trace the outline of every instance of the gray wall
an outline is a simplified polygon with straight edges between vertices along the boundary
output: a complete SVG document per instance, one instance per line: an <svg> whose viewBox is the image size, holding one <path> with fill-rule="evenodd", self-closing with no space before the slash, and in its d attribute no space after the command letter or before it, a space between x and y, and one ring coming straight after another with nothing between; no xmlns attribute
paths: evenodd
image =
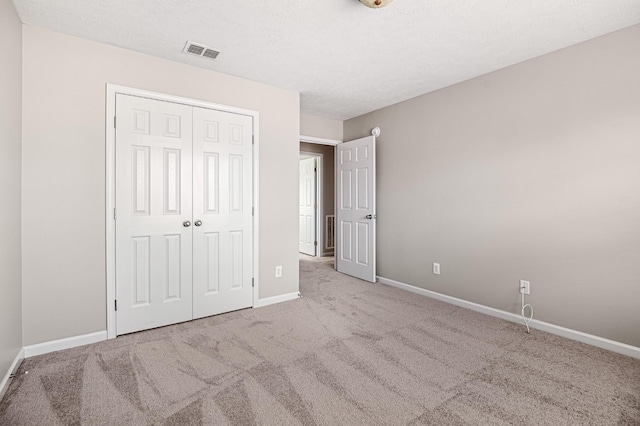
<svg viewBox="0 0 640 426"><path fill-rule="evenodd" d="M531 280L531 295L526 300L534 306L536 319L640 347L640 113L640 25L614 33L346 121L344 131L345 140L368 135L372 127L379 126L382 131L378 146L378 272L381 276L514 313L519 313L519 279ZM442 275L431 274L431 262L441 262Z"/></svg>
<svg viewBox="0 0 640 426"><path fill-rule="evenodd" d="M0 382L22 347L21 256L21 127L22 100L21 96L22 78L22 25L10 0L0 0L0 52L2 59L0 71L0 198L2 205L0 212Z"/></svg>
<svg viewBox="0 0 640 426"><path fill-rule="evenodd" d="M343 122L338 120L334 120L316 116L305 114L300 114L300 135L309 136L327 139L339 140L343 141Z"/></svg>
<svg viewBox="0 0 640 426"><path fill-rule="evenodd" d="M335 249L326 249L327 236L325 222L326 224L326 215L334 215L334 202L335 198L334 194L335 190L334 185L334 155L335 147L333 146L300 142L300 152L310 152L323 154L323 184L322 204L323 208L322 225L323 245L322 252L333 252Z"/></svg>
<svg viewBox="0 0 640 426"><path fill-rule="evenodd" d="M99 331L106 330L105 267L105 84L111 83L255 110L260 112L259 175L260 299L298 291L298 220L299 94L294 92L69 36L30 26L24 26L23 35L24 47L23 220L26 225L23 234L24 345L29 345ZM283 265L283 278L274 278L275 265Z"/></svg>

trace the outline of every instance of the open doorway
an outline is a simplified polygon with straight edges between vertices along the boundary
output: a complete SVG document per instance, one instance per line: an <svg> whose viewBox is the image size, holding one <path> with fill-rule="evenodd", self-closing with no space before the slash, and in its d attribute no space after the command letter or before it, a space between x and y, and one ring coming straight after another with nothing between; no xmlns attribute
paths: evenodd
<svg viewBox="0 0 640 426"><path fill-rule="evenodd" d="M335 146L314 143L300 142L300 227L300 250L301 256L311 256L316 258L325 257L333 257L335 248L335 209L334 164Z"/></svg>
<svg viewBox="0 0 640 426"><path fill-rule="evenodd" d="M316 216L308 216L301 210L301 225L303 217L310 226L316 224L315 229L301 226L301 235L307 235L309 242L312 235L316 235L317 248L309 252L315 255L302 254L306 251L301 249L300 257L305 260L324 259L328 256L335 269L339 272L372 282L377 281L376 268L376 178L376 138L380 133L380 128L373 128L370 136L345 142L314 137L300 136L300 150L303 162L308 159L310 166L322 171L322 178L313 175L309 178L322 183L315 197L323 201L314 205ZM307 172L301 169L301 182L308 187L313 184L303 178ZM309 200L315 196L309 192L300 191ZM327 167L315 166L318 162L317 158L323 158L322 164Z"/></svg>

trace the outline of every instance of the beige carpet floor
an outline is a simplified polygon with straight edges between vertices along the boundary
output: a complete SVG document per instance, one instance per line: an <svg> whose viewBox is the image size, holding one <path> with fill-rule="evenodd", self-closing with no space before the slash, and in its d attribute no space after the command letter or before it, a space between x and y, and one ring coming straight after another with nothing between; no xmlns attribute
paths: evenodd
<svg viewBox="0 0 640 426"><path fill-rule="evenodd" d="M529 336L524 327L386 286L368 283L333 272L331 261L301 260L301 299L257 309L250 309L120 337L110 341L27 359L20 368L21 375L13 381L0 405L0 425L419 425L506 424L557 425L570 424L627 425L640 424L640 361L534 330Z"/></svg>

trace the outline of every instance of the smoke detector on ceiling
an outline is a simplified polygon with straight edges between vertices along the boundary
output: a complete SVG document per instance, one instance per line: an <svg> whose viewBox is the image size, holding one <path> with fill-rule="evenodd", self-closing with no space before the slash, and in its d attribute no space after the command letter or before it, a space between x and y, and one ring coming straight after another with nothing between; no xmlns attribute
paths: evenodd
<svg viewBox="0 0 640 426"><path fill-rule="evenodd" d="M393 0L360 0L361 3L368 7L373 8L379 8L384 7L390 4Z"/></svg>
<svg viewBox="0 0 640 426"><path fill-rule="evenodd" d="M183 49L183 53L186 53L206 58L215 60L222 52L218 50L208 47L204 45L195 43L188 41Z"/></svg>

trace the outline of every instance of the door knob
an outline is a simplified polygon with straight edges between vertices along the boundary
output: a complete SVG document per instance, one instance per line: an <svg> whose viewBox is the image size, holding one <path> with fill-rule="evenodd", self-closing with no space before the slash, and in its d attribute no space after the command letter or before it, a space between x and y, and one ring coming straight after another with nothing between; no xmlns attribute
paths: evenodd
<svg viewBox="0 0 640 426"><path fill-rule="evenodd" d="M365 218L370 220L373 219L377 218L377 216L375 215L368 214L370 215L365 216Z"/></svg>
<svg viewBox="0 0 640 426"><path fill-rule="evenodd" d="M202 225L202 221L200 220L198 220L193 224L197 227L201 226Z"/></svg>
<svg viewBox="0 0 640 426"><path fill-rule="evenodd" d="M188 227L191 226L191 222L189 221L184 221L183 224L184 227Z"/></svg>

